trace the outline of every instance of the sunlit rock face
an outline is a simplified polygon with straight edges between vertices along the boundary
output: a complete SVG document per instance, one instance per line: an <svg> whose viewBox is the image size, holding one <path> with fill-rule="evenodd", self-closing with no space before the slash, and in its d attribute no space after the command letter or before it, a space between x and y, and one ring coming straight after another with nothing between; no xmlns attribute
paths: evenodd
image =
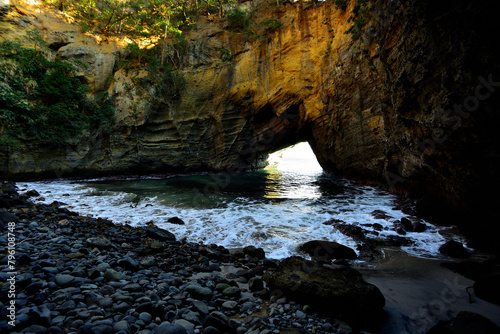
<svg viewBox="0 0 500 334"><path fill-rule="evenodd" d="M137 79L146 76L145 72L116 71L115 62L126 55L112 42L87 42L84 47L68 38L56 52L61 58L79 54L82 61L91 63L93 71L80 74L96 91L107 88L114 102L117 121L114 130L108 135L88 134L61 149L46 148L30 142L27 147L3 151L0 157L2 174L9 177L91 175L137 172L142 173L199 170L238 170L264 167L267 154L300 141L309 141L322 167L331 173L403 188L432 203L461 208L484 203L483 189L497 185L498 139L496 128L499 116L496 110L500 98L498 52L494 46L496 1L483 1L479 4L464 0L433 3L426 1L392 1L388 8L387 1L370 1L370 10L360 36L345 32L351 27L355 1L350 1L347 9L336 8L333 1L311 4L287 3L279 5L259 1L244 3L260 12L259 20L277 18L282 26L273 30L259 29L256 37L230 30L224 22L208 22L208 18L202 17L195 28L186 34L185 47L179 52L170 54L186 80L181 90L158 86L139 86ZM53 41L55 32L46 24L42 33Z"/></svg>

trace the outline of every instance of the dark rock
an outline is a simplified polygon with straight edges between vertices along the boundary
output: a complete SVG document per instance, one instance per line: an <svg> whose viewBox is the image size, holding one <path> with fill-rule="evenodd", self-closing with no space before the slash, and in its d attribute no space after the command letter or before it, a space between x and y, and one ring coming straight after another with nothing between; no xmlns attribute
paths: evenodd
<svg viewBox="0 0 500 334"><path fill-rule="evenodd" d="M87 239L87 244L92 247L98 247L96 248L106 249L110 247L111 245L111 241L104 237L93 237Z"/></svg>
<svg viewBox="0 0 500 334"><path fill-rule="evenodd" d="M264 259L265 257L265 252L262 248L258 248L254 246L247 246L242 249L243 252L251 257L255 257L259 259Z"/></svg>
<svg viewBox="0 0 500 334"><path fill-rule="evenodd" d="M65 301L59 308L61 313L64 314L70 311L75 309L76 307L76 302L73 300L67 300L69 301Z"/></svg>
<svg viewBox="0 0 500 334"><path fill-rule="evenodd" d="M153 225L149 225L146 231L147 236L153 239L161 241L175 241L175 236L171 233L165 230L159 228Z"/></svg>
<svg viewBox="0 0 500 334"><path fill-rule="evenodd" d="M483 275L477 279L473 286L476 296L482 299L500 306L500 272L495 272L497 273L492 273Z"/></svg>
<svg viewBox="0 0 500 334"><path fill-rule="evenodd" d="M228 297L239 297L241 294L241 290L237 287L232 286L227 288L222 291L222 294Z"/></svg>
<svg viewBox="0 0 500 334"><path fill-rule="evenodd" d="M223 332L229 330L228 319L224 314L218 311L214 311L207 317L206 318L203 324L206 327L212 326Z"/></svg>
<svg viewBox="0 0 500 334"><path fill-rule="evenodd" d="M406 231L402 225L401 223L397 222L395 222L395 224L394 228L397 234L398 233L400 235L406 235Z"/></svg>
<svg viewBox="0 0 500 334"><path fill-rule="evenodd" d="M216 328L212 326L209 326L205 328L204 327L203 334L220 334L221 332Z"/></svg>
<svg viewBox="0 0 500 334"><path fill-rule="evenodd" d="M51 314L49 309L44 305L40 305L42 306L35 306L30 309L29 316L32 322L39 325L47 327L48 326L50 326L51 318Z"/></svg>
<svg viewBox="0 0 500 334"><path fill-rule="evenodd" d="M12 213L0 211L0 223L7 224L10 222L18 223L19 221L18 217Z"/></svg>
<svg viewBox="0 0 500 334"><path fill-rule="evenodd" d="M124 256L122 259L118 260L118 265L125 269L133 271L137 270L139 267L139 262L133 259L128 256Z"/></svg>
<svg viewBox="0 0 500 334"><path fill-rule="evenodd" d="M75 277L71 275L66 275L60 274L62 275L56 275L55 280L55 281L58 285L62 287L66 287L70 285L75 279Z"/></svg>
<svg viewBox="0 0 500 334"><path fill-rule="evenodd" d="M466 258L470 257L470 253L464 248L463 244L453 240L451 240L439 247L439 252L445 255L455 258Z"/></svg>
<svg viewBox="0 0 500 334"><path fill-rule="evenodd" d="M249 290L253 292L262 291L264 288L264 283L262 279L257 277L254 277L250 279L248 283L249 287Z"/></svg>
<svg viewBox="0 0 500 334"><path fill-rule="evenodd" d="M264 279L272 289L278 289L283 292L293 300L312 306L317 306L318 311L330 316L335 315L349 319L366 319L378 316L384 307L385 298L377 287L364 281L360 273L354 269L343 267L333 269L320 266L314 262L305 260L299 257L291 257L282 261L277 270L272 274L265 275Z"/></svg>
<svg viewBox="0 0 500 334"><path fill-rule="evenodd" d="M336 229L343 234L352 238L356 241L362 241L366 238L365 233L364 233L362 228L358 226L346 223L340 220L334 219L328 221L323 223L323 224L332 226Z"/></svg>
<svg viewBox="0 0 500 334"><path fill-rule="evenodd" d="M168 322L165 322L161 324L150 333L155 334L188 334L187 330L182 326L177 324L172 324Z"/></svg>
<svg viewBox="0 0 500 334"><path fill-rule="evenodd" d="M47 328L40 325L35 324L33 325L32 325L24 331L24 333L37 334L44 334L48 333Z"/></svg>
<svg viewBox="0 0 500 334"><path fill-rule="evenodd" d="M195 300L194 302L193 300L193 305L196 310L201 314L203 315L207 315L209 312L208 306L204 303L205 302Z"/></svg>
<svg viewBox="0 0 500 334"><path fill-rule="evenodd" d="M417 232L419 233L423 232L427 229L427 225L426 224L419 221L417 221L412 223L412 228L413 232Z"/></svg>
<svg viewBox="0 0 500 334"><path fill-rule="evenodd" d="M392 247L396 247L407 246L411 244L412 244L411 240L407 238L399 236L390 235L384 240L383 245L385 246Z"/></svg>
<svg viewBox="0 0 500 334"><path fill-rule="evenodd" d="M189 334L194 334L194 330L195 326L194 324L186 320L182 319L178 319L174 321L174 324L179 325L180 325L186 329L188 333Z"/></svg>
<svg viewBox="0 0 500 334"><path fill-rule="evenodd" d="M114 304L112 299L110 298L103 298L97 301L97 305L102 308L105 309L111 308Z"/></svg>
<svg viewBox="0 0 500 334"><path fill-rule="evenodd" d="M307 242L299 247L300 250L310 255L313 259L320 260L345 259L356 259L357 257L356 252L350 248L335 242L314 240Z"/></svg>
<svg viewBox="0 0 500 334"><path fill-rule="evenodd" d="M111 325L100 325L96 326L92 326L91 331L92 334L109 334L113 333L113 329Z"/></svg>
<svg viewBox="0 0 500 334"><path fill-rule="evenodd" d="M177 217L174 217L170 218L166 221L172 224L180 225L184 225L185 224L183 220Z"/></svg>
<svg viewBox="0 0 500 334"><path fill-rule="evenodd" d="M135 283L129 283L122 287L122 290L132 292L138 292L142 290L141 286L139 284Z"/></svg>
<svg viewBox="0 0 500 334"><path fill-rule="evenodd" d="M193 297L197 299L201 299L210 300L212 296L212 292L209 288L205 288L200 286L194 285L188 285L185 289L186 292L190 293Z"/></svg>
<svg viewBox="0 0 500 334"><path fill-rule="evenodd" d="M23 194L28 198L33 197L38 197L41 195L35 190L30 190Z"/></svg>
<svg viewBox="0 0 500 334"><path fill-rule="evenodd" d="M198 313L192 311L188 311L184 313L183 312L182 317L183 319L195 324L201 324L201 319Z"/></svg>
<svg viewBox="0 0 500 334"><path fill-rule="evenodd" d="M130 309L130 305L128 303L124 302L120 302L120 303L112 307L112 311L115 312L124 313Z"/></svg>
<svg viewBox="0 0 500 334"><path fill-rule="evenodd" d="M405 230L410 232L413 231L413 226L411 220L410 220L407 218L404 217L399 221L404 229Z"/></svg>
<svg viewBox="0 0 500 334"><path fill-rule="evenodd" d="M483 316L476 313L463 311L458 313L455 318L445 321L441 321L427 332L429 334L467 334L471 333L492 334L500 334L500 328L491 321Z"/></svg>
<svg viewBox="0 0 500 334"><path fill-rule="evenodd" d="M116 322L113 326L113 331L114 333L121 332L130 333L131 331L131 327L129 323L125 320L120 320L122 321Z"/></svg>
<svg viewBox="0 0 500 334"><path fill-rule="evenodd" d="M381 210L375 210L371 212L372 216L377 219L380 219L389 221L392 217L385 212Z"/></svg>

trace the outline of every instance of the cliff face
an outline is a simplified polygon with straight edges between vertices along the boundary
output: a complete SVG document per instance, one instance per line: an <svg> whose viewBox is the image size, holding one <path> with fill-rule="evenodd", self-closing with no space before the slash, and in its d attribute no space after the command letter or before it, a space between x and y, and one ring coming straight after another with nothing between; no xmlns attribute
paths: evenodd
<svg viewBox="0 0 500 334"><path fill-rule="evenodd" d="M282 26L272 30L261 29L259 39L227 29L222 22L208 22L208 18L202 18L195 29L187 33L185 49L175 57L185 79L185 87L174 93L156 86L147 87L134 84L145 72L116 71L115 62L125 55L119 43L100 41L79 35L74 26L62 24L54 28L32 13L31 24L41 27L57 57L64 58L76 57L89 65L80 75L97 91L107 89L114 101L117 120L114 131L110 135L86 134L64 148L52 149L31 142L20 148L2 149L0 155L2 175L10 178L35 177L86 176L130 172L152 173L185 170L221 170L234 171L262 166L268 153L300 141L308 140L325 171L340 175L387 184L394 189L403 188L430 203L461 209L480 208L495 201L485 202L484 190L497 186L498 147L499 143L496 127L500 94L499 54L494 45L496 35L495 16L499 6L493 1L444 1L439 4L423 1L391 1L373 0L362 32L357 38L345 33L352 25L349 19L355 10L355 1L345 9L336 8L333 2L313 4L249 2L244 4L258 10L259 20L278 19ZM229 53L233 59L224 60Z"/></svg>

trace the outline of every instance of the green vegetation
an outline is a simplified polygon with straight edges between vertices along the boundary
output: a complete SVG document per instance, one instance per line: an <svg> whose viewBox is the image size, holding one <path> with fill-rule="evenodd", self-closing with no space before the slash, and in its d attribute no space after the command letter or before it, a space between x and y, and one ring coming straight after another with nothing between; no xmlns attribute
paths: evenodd
<svg viewBox="0 0 500 334"><path fill-rule="evenodd" d="M22 139L34 139L57 145L64 145L68 139L89 130L109 131L113 123L113 109L105 93L94 99L89 99L86 94L89 88L73 76L74 68L70 63L62 61L48 61L43 53L43 43L37 38L39 32L33 31L28 36L29 40L33 41L33 35L39 43L36 49L22 47L19 42L5 41L0 44L0 142L5 144L18 145Z"/></svg>
<svg viewBox="0 0 500 334"><path fill-rule="evenodd" d="M165 57L164 49L153 48L149 49L142 49L136 44L129 44L126 49L130 50L130 55L126 61L120 63L121 67L127 70L138 68L144 69L148 71L148 75L138 80L133 80L137 85L154 86L158 92L173 94L177 94L185 85L185 80L179 71L178 71L168 62L163 61ZM182 39L178 46L182 43Z"/></svg>
<svg viewBox="0 0 500 334"><path fill-rule="evenodd" d="M281 25L280 21L276 19L270 19L268 20L264 20L260 22L260 25L262 25L266 31L270 31L279 28Z"/></svg>
<svg viewBox="0 0 500 334"><path fill-rule="evenodd" d="M222 54L221 59L223 61L230 61L232 60L234 56L228 50L220 48L219 50L221 53Z"/></svg>
<svg viewBox="0 0 500 334"><path fill-rule="evenodd" d="M353 11L353 15L348 19L353 22L353 25L345 32L346 34L351 33L353 39L356 39L360 36L362 29L366 23L367 18L369 10L369 5L368 0L357 0L356 4Z"/></svg>

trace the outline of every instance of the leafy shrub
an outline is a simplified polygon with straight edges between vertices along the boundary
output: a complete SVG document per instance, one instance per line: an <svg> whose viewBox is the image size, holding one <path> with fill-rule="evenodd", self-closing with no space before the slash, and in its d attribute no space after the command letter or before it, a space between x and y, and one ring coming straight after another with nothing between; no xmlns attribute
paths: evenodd
<svg viewBox="0 0 500 334"><path fill-rule="evenodd" d="M0 134L0 142L11 144L19 143L24 139L34 139L58 145L64 145L69 138L79 135L83 130L109 130L113 123L113 108L106 96L101 96L95 100L87 98L88 87L80 82L77 78L73 77L74 69L71 64L61 61L50 61L45 58L42 51L23 47L17 42L5 41L0 44L0 119L1 123Z"/></svg>
<svg viewBox="0 0 500 334"><path fill-rule="evenodd" d="M246 12L238 8L234 8L227 13L227 17L230 28L237 30L242 30L247 27L250 23L250 19L248 17Z"/></svg>
<svg viewBox="0 0 500 334"><path fill-rule="evenodd" d="M264 20L259 23L264 27L264 29L267 31L273 30L278 28L281 26L281 22L279 20L275 19L267 19L269 20Z"/></svg>

